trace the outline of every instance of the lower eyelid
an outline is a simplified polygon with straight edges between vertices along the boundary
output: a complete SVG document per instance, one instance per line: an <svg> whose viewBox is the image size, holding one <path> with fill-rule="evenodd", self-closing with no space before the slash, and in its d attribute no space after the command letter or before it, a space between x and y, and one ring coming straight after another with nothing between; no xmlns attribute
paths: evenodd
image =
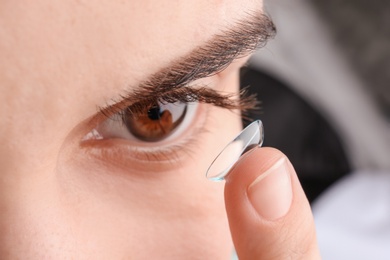
<svg viewBox="0 0 390 260"><path fill-rule="evenodd" d="M115 167L127 172L129 171L150 172L158 172L167 171L175 168L189 158L186 153L181 153L178 157L177 150L173 147L168 147L155 151L147 151L134 149L131 144L126 143L126 141L115 139L107 139L97 143L90 142L83 145L83 149L85 149L85 153L94 159L99 161L110 168Z"/></svg>

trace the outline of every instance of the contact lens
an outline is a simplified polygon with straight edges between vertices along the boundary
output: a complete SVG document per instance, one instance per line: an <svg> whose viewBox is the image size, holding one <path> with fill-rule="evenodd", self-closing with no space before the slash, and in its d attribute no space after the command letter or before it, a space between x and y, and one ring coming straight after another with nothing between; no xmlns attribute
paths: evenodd
<svg viewBox="0 0 390 260"><path fill-rule="evenodd" d="M260 120L256 120L249 125L244 129L228 144L225 147L214 160L211 164L206 173L206 177L210 180L215 181L221 181L225 179L229 172L232 167L240 157L242 155L255 147L262 145L264 137L263 125Z"/></svg>

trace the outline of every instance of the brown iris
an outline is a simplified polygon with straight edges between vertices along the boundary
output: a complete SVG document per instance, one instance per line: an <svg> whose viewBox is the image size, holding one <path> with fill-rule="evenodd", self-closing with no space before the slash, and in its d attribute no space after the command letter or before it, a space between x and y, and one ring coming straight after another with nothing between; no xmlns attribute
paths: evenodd
<svg viewBox="0 0 390 260"><path fill-rule="evenodd" d="M129 108L124 112L123 119L124 123L131 134L141 140L149 142L153 142L162 140L169 136L179 125L183 120L186 114L187 106L185 103L167 103L165 104L158 102L150 106L143 108L135 114Z"/></svg>

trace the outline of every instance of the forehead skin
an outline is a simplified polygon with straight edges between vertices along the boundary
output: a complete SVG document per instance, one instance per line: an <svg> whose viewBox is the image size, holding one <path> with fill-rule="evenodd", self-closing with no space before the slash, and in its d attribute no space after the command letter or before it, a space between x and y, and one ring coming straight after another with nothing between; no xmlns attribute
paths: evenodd
<svg viewBox="0 0 390 260"><path fill-rule="evenodd" d="M83 250L97 254L91 259L115 259L124 254L121 246L125 245L132 250L131 244L136 244L142 254L154 253L149 246L160 247L162 253L167 246L165 242L172 240L171 248L183 252L175 257L183 259L189 248L176 248L175 242L184 245L183 237L189 240L187 245L196 255L213 250L203 246L204 233L212 238L218 254L224 247L225 260L230 253L230 235L228 231L223 201L223 185L205 183L204 177L195 180L185 175L183 183L175 183L176 179L172 177L163 180L167 187L171 184L176 189L169 189L157 182L141 183L130 183L101 175L97 166L87 165L82 169L73 163L72 158L62 164L57 161L63 147L69 140L80 142L69 137L72 130L97 112L97 106L104 106L130 86L135 86L141 81L208 40L215 34L247 15L262 8L262 1L246 0L204 0L152 1L138 0L116 1L60 1L40 0L30 1L6 0L0 2L0 220L0 258L51 259L72 258ZM240 125L238 117L222 117L216 121L236 120L221 135L212 137L222 145L238 131ZM182 166L184 172L200 166L207 167L206 159L199 158L197 164ZM59 191L65 181L71 186L66 196ZM170 222L171 216L184 219L190 224ZM117 251L101 255L105 246ZM145 187L152 189L146 198L139 196L145 192ZM85 179L92 178L87 174L95 174L97 184ZM202 147L207 151L217 148ZM135 230L135 234L130 234L127 230ZM197 211L191 215L188 209ZM174 230L170 225L174 225L179 231ZM198 240L197 245L190 240ZM154 245L155 240L162 245ZM131 201L135 197L141 199Z"/></svg>

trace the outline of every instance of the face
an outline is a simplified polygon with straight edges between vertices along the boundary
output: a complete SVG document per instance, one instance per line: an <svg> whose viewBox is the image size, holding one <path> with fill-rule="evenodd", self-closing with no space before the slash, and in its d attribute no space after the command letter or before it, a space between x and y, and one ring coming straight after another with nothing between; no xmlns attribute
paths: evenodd
<svg viewBox="0 0 390 260"><path fill-rule="evenodd" d="M213 159L224 146L241 128L239 108L250 106L250 102L238 101L235 96L238 92L238 72L252 50L267 37L267 20L261 16L262 4L258 1L247 0L181 1L49 1L1 1L0 6L0 125L0 259L27 259L229 259L232 247L223 200L223 183L212 183L203 176Z"/></svg>

